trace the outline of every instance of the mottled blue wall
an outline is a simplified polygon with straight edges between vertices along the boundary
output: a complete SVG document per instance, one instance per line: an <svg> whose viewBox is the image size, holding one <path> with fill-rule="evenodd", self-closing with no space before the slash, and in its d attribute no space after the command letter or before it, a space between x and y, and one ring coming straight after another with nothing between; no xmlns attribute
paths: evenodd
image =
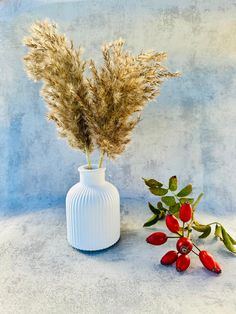
<svg viewBox="0 0 236 314"><path fill-rule="evenodd" d="M114 162L106 162L107 176L119 189L123 197L137 198L148 195L140 179L142 176L159 178L164 180L174 173L185 183L192 181L196 187L196 192L205 191L204 206L220 212L230 212L235 210L236 198L235 190L236 186L236 106L236 8L235 1L214 0L210 1L141 0L117 1L60 1L21 1L14 1L1 1L0 7L0 191L1 211L44 207L50 205L63 204L66 190L78 180L77 167L85 162L84 156L79 152L71 150L65 141L58 139L53 124L46 121L45 116L46 110L43 102L39 96L40 85L28 80L23 70L21 60L26 51L21 44L21 40L33 20L48 17L59 23L62 30L79 45L85 47L85 55L99 60L99 47L105 41L109 41L122 37L127 40L127 46L134 52L150 49L168 52L169 58L167 64L172 71L178 70L182 72L182 78L172 80L165 83L158 101L150 104L145 110L142 121L134 132L133 141L123 156Z"/></svg>

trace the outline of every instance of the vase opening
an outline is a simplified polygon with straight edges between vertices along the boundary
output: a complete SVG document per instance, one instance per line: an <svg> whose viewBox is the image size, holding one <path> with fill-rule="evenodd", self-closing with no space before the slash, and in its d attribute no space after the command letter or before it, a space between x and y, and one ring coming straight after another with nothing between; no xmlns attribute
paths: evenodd
<svg viewBox="0 0 236 314"><path fill-rule="evenodd" d="M91 165L90 169L87 164L85 165L83 165L78 168L79 172L86 171L96 171L105 170L105 168L103 167L98 168L100 167L96 164L91 164Z"/></svg>
<svg viewBox="0 0 236 314"><path fill-rule="evenodd" d="M105 183L105 168L99 168L98 165L94 164L91 165L92 168L90 169L89 170L88 165L84 165L79 167L78 170L80 174L80 181L82 184L89 185L100 185Z"/></svg>

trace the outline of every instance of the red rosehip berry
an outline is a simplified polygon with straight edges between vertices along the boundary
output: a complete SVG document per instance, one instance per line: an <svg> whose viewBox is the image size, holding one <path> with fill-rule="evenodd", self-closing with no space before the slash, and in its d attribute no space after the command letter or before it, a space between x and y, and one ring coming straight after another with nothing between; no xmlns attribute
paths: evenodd
<svg viewBox="0 0 236 314"><path fill-rule="evenodd" d="M220 274L222 272L221 267L217 261L215 261L215 268L214 272L218 274Z"/></svg>
<svg viewBox="0 0 236 314"><path fill-rule="evenodd" d="M162 232L156 232L154 233L153 233L146 238L146 242L150 243L148 244L156 245L160 245L164 244L167 240L168 238L166 234Z"/></svg>
<svg viewBox="0 0 236 314"><path fill-rule="evenodd" d="M162 257L161 262L162 265L170 265L174 263L177 259L178 257L178 253L176 251L172 250L173 251L169 251Z"/></svg>
<svg viewBox="0 0 236 314"><path fill-rule="evenodd" d="M178 252L184 255L185 255L192 251L193 245L190 239L185 237L181 237L177 242L176 245L176 249L177 247Z"/></svg>
<svg viewBox="0 0 236 314"><path fill-rule="evenodd" d="M187 255L181 255L177 258L176 265L176 270L180 272L184 271L189 267L190 263L190 257Z"/></svg>
<svg viewBox="0 0 236 314"><path fill-rule="evenodd" d="M208 269L210 271L214 272L218 274L221 272L221 268L219 264L214 258L208 251L202 250L204 251L200 251L199 256L200 259L204 267Z"/></svg>
<svg viewBox="0 0 236 314"><path fill-rule="evenodd" d="M166 225L169 230L174 233L177 233L180 229L179 223L177 219L174 215L168 215L170 214L166 215L166 220L165 218Z"/></svg>
<svg viewBox="0 0 236 314"><path fill-rule="evenodd" d="M190 204L186 203L185 203L181 205L179 213L179 218L184 222L188 222L192 217L192 209Z"/></svg>

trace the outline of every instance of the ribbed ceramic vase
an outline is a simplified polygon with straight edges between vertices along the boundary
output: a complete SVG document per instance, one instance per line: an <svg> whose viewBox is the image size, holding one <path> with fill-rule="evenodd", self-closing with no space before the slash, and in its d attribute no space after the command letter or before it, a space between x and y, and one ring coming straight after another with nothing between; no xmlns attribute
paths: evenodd
<svg viewBox="0 0 236 314"><path fill-rule="evenodd" d="M111 246L119 240L120 236L120 200L119 193L115 186L105 180L105 168L99 168L95 165L92 165L92 169L88 169L87 165L79 167L80 178L80 182L76 184L68 191L66 199L67 238L70 245L77 249L89 251L101 250Z"/></svg>

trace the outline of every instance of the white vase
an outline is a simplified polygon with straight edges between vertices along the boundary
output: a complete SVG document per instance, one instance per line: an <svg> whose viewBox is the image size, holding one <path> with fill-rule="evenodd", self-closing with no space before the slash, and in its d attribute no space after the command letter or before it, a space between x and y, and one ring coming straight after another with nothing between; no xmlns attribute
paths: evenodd
<svg viewBox="0 0 236 314"><path fill-rule="evenodd" d="M88 170L87 165L78 168L80 175L80 182L76 184L68 191L66 199L67 236L68 241L71 246L77 249L91 251L104 249L111 246L119 240L120 236L120 200L119 193L115 186L105 180L105 168L99 168L95 165L92 165L92 169Z"/></svg>

